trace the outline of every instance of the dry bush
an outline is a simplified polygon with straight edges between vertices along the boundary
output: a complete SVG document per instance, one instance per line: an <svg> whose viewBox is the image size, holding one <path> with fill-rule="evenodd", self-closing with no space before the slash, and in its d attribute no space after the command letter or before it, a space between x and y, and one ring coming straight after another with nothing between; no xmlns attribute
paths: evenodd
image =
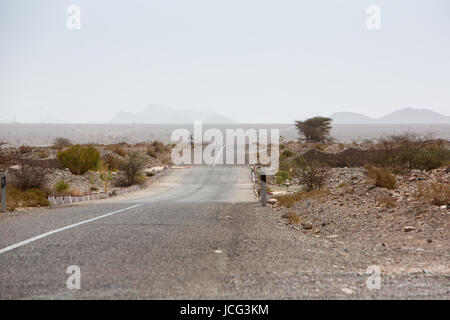
<svg viewBox="0 0 450 320"><path fill-rule="evenodd" d="M319 198L328 195L329 191L327 190L313 190L315 191L310 191L308 192L304 191L292 194L288 194L275 197L277 200L277 206L288 207L286 208L290 207L297 202L302 200L309 199Z"/></svg>
<svg viewBox="0 0 450 320"><path fill-rule="evenodd" d="M91 146L85 146L75 145L70 147L63 151L58 152L57 156L61 163L73 173L77 175L81 175L85 173L89 170L95 168L100 158L100 154L98 150Z"/></svg>
<svg viewBox="0 0 450 320"><path fill-rule="evenodd" d="M43 206L49 206L50 204L47 198L47 195L45 191L41 189L28 189L22 193L23 201L24 201L24 205L28 207Z"/></svg>
<svg viewBox="0 0 450 320"><path fill-rule="evenodd" d="M124 157L128 154L127 153L123 147L119 144L115 145L112 145L105 148L117 154L122 157Z"/></svg>
<svg viewBox="0 0 450 320"><path fill-rule="evenodd" d="M30 146L23 145L19 147L18 150L20 154L27 154L32 152L33 150L34 149Z"/></svg>
<svg viewBox="0 0 450 320"><path fill-rule="evenodd" d="M126 180L126 185L132 185L138 183L142 183L142 179L146 180L145 179L140 172L144 168L145 164L144 160L138 152L129 152L127 158L121 162L119 168L124 173Z"/></svg>
<svg viewBox="0 0 450 320"><path fill-rule="evenodd" d="M159 141L153 141L151 144L151 146L156 153L161 153L166 151L170 151L170 147L166 146L163 142Z"/></svg>
<svg viewBox="0 0 450 320"><path fill-rule="evenodd" d="M11 183L18 189L22 191L29 189L40 189L45 180L48 172L48 170L41 167L32 166L29 160L21 157L18 157L13 161L18 164L18 168L8 170L11 177Z"/></svg>
<svg viewBox="0 0 450 320"><path fill-rule="evenodd" d="M6 197L7 201L6 202L6 206L8 211L13 211L22 204L22 192L18 189L16 188L12 185L7 185L6 190ZM0 195L0 200L1 198L1 193Z"/></svg>
<svg viewBox="0 0 450 320"><path fill-rule="evenodd" d="M20 190L9 184L6 189L6 200L7 210L12 211L19 207L23 206L28 207L45 206L49 206L50 204L47 198L46 192L41 189L29 189L25 191ZM1 200L1 194L0 197Z"/></svg>
<svg viewBox="0 0 450 320"><path fill-rule="evenodd" d="M408 169L430 170L441 167L445 162L450 160L450 151L439 141L432 141L430 137L423 137L414 133L403 133L405 134L395 135L380 139L381 152L376 162L379 166L392 168L395 172L401 172Z"/></svg>
<svg viewBox="0 0 450 320"><path fill-rule="evenodd" d="M154 147L149 147L147 150L147 155L153 158L157 158L157 155L155 150Z"/></svg>
<svg viewBox="0 0 450 320"><path fill-rule="evenodd" d="M381 196L377 199L378 205L384 208L389 209L394 208L396 205L396 200L390 195L385 195Z"/></svg>
<svg viewBox="0 0 450 320"><path fill-rule="evenodd" d="M50 155L51 154L47 151L43 150L44 151L40 151L38 154L38 157L42 159L48 158Z"/></svg>
<svg viewBox="0 0 450 320"><path fill-rule="evenodd" d="M294 212L290 211L286 213L287 219L288 219L288 223L294 225L299 225L300 223L300 217Z"/></svg>
<svg viewBox="0 0 450 320"><path fill-rule="evenodd" d="M105 154L102 158L102 160L111 171L116 171L119 169L120 161L117 157L112 154Z"/></svg>
<svg viewBox="0 0 450 320"><path fill-rule="evenodd" d="M440 206L441 205L445 205L450 203L450 185L447 183L440 183L434 182L436 183L419 184L418 190L415 197L421 200L424 200L432 204Z"/></svg>
<svg viewBox="0 0 450 320"><path fill-rule="evenodd" d="M397 187L397 183L395 178L394 176L390 171L385 168L379 168L371 166L366 166L366 168L368 172L369 177L370 177L374 180L374 184L379 187L390 189L394 189Z"/></svg>
<svg viewBox="0 0 450 320"><path fill-rule="evenodd" d="M306 191L320 190L323 186L325 182L327 175L326 169L320 168L314 165L311 165L300 169L300 179L302 183L306 185Z"/></svg>
<svg viewBox="0 0 450 320"><path fill-rule="evenodd" d="M58 148L62 148L67 147L72 145L72 142L67 138L62 137L58 137L54 139L53 145Z"/></svg>

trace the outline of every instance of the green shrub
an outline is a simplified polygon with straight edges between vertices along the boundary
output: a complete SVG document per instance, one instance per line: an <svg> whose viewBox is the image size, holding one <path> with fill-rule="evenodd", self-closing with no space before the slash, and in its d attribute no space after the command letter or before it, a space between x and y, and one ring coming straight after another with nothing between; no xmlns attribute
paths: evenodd
<svg viewBox="0 0 450 320"><path fill-rule="evenodd" d="M284 184L288 179L289 181L291 180L291 176L289 172L290 171L283 170L279 170L276 175L275 177L276 179L276 183L279 184Z"/></svg>
<svg viewBox="0 0 450 320"><path fill-rule="evenodd" d="M376 186L389 189L394 189L397 187L397 183L395 178L390 171L385 168L380 168L369 166L365 167L368 171L369 176L373 179Z"/></svg>
<svg viewBox="0 0 450 320"><path fill-rule="evenodd" d="M67 168L74 174L81 175L85 173L89 170L95 168L100 158L100 154L98 150L91 146L85 146L75 145L70 147L63 151L58 152L57 156L63 165Z"/></svg>
<svg viewBox="0 0 450 320"><path fill-rule="evenodd" d="M55 192L59 194L63 194L66 193L70 186L68 183L67 183L62 179L55 184L53 188Z"/></svg>
<svg viewBox="0 0 450 320"><path fill-rule="evenodd" d="M281 154L282 157L287 158L292 157L294 154L294 152L288 149L285 149Z"/></svg>

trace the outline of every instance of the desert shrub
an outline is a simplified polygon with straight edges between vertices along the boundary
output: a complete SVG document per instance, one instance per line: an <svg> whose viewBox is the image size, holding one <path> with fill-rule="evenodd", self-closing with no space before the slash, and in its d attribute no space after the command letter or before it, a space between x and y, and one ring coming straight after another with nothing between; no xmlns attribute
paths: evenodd
<svg viewBox="0 0 450 320"><path fill-rule="evenodd" d="M344 181L345 182L341 182L337 187L338 188L343 188L348 186L348 183Z"/></svg>
<svg viewBox="0 0 450 320"><path fill-rule="evenodd" d="M22 191L16 188L12 185L8 184L6 188L6 197L7 201L6 202L6 206L8 211L14 211L17 207L21 206L22 200ZM1 192L0 194L0 201L1 199Z"/></svg>
<svg viewBox="0 0 450 320"><path fill-rule="evenodd" d="M119 168L125 175L127 185L132 185L138 183L141 175L140 172L144 167L145 163L144 159L140 156L138 152L133 151L128 153L128 155L125 160L121 161Z"/></svg>
<svg viewBox="0 0 450 320"><path fill-rule="evenodd" d="M148 155L153 158L157 158L157 155L154 149L154 147L149 147L147 150L147 155Z"/></svg>
<svg viewBox="0 0 450 320"><path fill-rule="evenodd" d="M5 172L10 166L14 164L15 160L15 153L2 153L4 152L0 153L0 171Z"/></svg>
<svg viewBox="0 0 450 320"><path fill-rule="evenodd" d="M324 144L319 143L315 143L313 147L315 149L321 151L325 151L326 147Z"/></svg>
<svg viewBox="0 0 450 320"><path fill-rule="evenodd" d="M67 138L61 137L57 137L56 139L55 137L53 144L55 147L62 148L67 147L72 145L72 142Z"/></svg>
<svg viewBox="0 0 450 320"><path fill-rule="evenodd" d="M394 208L396 205L396 200L390 195L385 195L381 196L377 199L378 205L382 207L387 209Z"/></svg>
<svg viewBox="0 0 450 320"><path fill-rule="evenodd" d="M17 208L23 206L33 207L38 206L49 206L50 204L48 200L47 201L47 196L46 192L41 189L29 189L22 191L18 189L11 185L7 185L6 192L6 196L7 200L6 205L8 211L13 211ZM1 194L0 197L1 200Z"/></svg>
<svg viewBox="0 0 450 320"><path fill-rule="evenodd" d="M290 207L297 202L302 200L309 199L319 198L324 196L328 194L330 192L327 190L316 190L312 191L303 191L292 194L281 195L276 197L277 201L277 206L288 207L286 208Z"/></svg>
<svg viewBox="0 0 450 320"><path fill-rule="evenodd" d="M286 214L288 221L289 224L296 225L300 224L300 217L294 212L290 211L286 213Z"/></svg>
<svg viewBox="0 0 450 320"><path fill-rule="evenodd" d="M64 179L63 179L59 181L53 186L53 190L58 194L65 194L68 190L70 186L68 183L66 183Z"/></svg>
<svg viewBox="0 0 450 320"><path fill-rule="evenodd" d="M388 170L385 168L381 168L370 166L366 166L366 168L368 172L369 177L370 177L374 180L374 184L379 187L390 189L394 189L397 187L397 183L395 178L393 174Z"/></svg>
<svg viewBox="0 0 450 320"><path fill-rule="evenodd" d="M47 195L45 191L41 189L28 189L22 193L23 201L24 201L24 205L28 207L43 206L49 206L50 204L47 198Z"/></svg>
<svg viewBox="0 0 450 320"><path fill-rule="evenodd" d="M288 149L286 149L281 153L281 157L288 158L292 157L294 154L294 152Z"/></svg>
<svg viewBox="0 0 450 320"><path fill-rule="evenodd" d="M11 181L14 186L21 191L25 191L26 189L41 188L41 187L45 180L48 172L47 169L41 167L31 166L29 163L29 161L22 158L18 160L19 164L17 169L10 169Z"/></svg>
<svg viewBox="0 0 450 320"><path fill-rule="evenodd" d="M440 146L431 146L421 150L416 154L412 168L416 169L423 170L430 170L438 168L446 164L450 159L450 150Z"/></svg>
<svg viewBox="0 0 450 320"><path fill-rule="evenodd" d="M107 149L112 151L122 157L124 157L128 154L127 153L124 148L123 148L121 144L116 144L118 145L112 145L107 147ZM127 144L122 144L125 145Z"/></svg>
<svg viewBox="0 0 450 320"><path fill-rule="evenodd" d="M98 187L94 186L91 186L90 189L90 191L95 192L99 190Z"/></svg>
<svg viewBox="0 0 450 320"><path fill-rule="evenodd" d="M20 152L18 153L24 154L31 153L33 149L31 146L21 145L23 146L20 146L18 150Z"/></svg>
<svg viewBox="0 0 450 320"><path fill-rule="evenodd" d="M295 167L293 171L296 176L299 177L301 183L305 185L306 191L320 190L323 186L328 175L326 169L319 167L316 163L309 164L301 157L297 157L294 161Z"/></svg>
<svg viewBox="0 0 450 320"><path fill-rule="evenodd" d="M117 171L119 167L120 163L119 159L115 156L112 154L105 154L102 158L102 160L108 168L112 171Z"/></svg>
<svg viewBox="0 0 450 320"><path fill-rule="evenodd" d="M50 153L49 152L44 150L45 151L41 151L38 153L38 157L42 159L48 158L50 155Z"/></svg>
<svg viewBox="0 0 450 320"><path fill-rule="evenodd" d="M61 163L67 168L74 174L81 175L85 173L89 170L95 168L100 158L100 154L98 150L91 146L86 146L74 145L62 151L58 152L57 156Z"/></svg>
<svg viewBox="0 0 450 320"><path fill-rule="evenodd" d="M397 172L404 172L405 169L431 170L440 167L450 160L450 150L449 150L439 143L434 142L428 138L412 133L405 133L400 135L394 135L380 139L381 152L376 162L379 166L392 168Z"/></svg>
<svg viewBox="0 0 450 320"><path fill-rule="evenodd" d="M151 143L151 146L155 148L155 152L160 152L164 151L165 147L165 145L160 141L156 140Z"/></svg>
<svg viewBox="0 0 450 320"><path fill-rule="evenodd" d="M277 184L281 184L285 183L286 180L291 180L291 176L289 172L289 171L284 170L280 170L275 174L276 182Z"/></svg>
<svg viewBox="0 0 450 320"><path fill-rule="evenodd" d="M417 191L416 196L419 199L424 200L432 204L437 205L444 205L450 203L450 185L446 183L439 183L435 182L435 183L424 184L420 184Z"/></svg>
<svg viewBox="0 0 450 320"><path fill-rule="evenodd" d="M153 177L155 175L154 172L148 171L145 173L147 177Z"/></svg>

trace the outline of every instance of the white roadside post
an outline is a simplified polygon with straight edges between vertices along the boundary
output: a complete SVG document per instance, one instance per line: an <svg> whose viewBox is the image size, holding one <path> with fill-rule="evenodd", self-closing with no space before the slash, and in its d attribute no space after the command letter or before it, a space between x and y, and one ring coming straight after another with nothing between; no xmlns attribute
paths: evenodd
<svg viewBox="0 0 450 320"><path fill-rule="evenodd" d="M1 179L0 177L1 183L1 210L2 212L6 212L6 174L2 173L4 174L1 174Z"/></svg>

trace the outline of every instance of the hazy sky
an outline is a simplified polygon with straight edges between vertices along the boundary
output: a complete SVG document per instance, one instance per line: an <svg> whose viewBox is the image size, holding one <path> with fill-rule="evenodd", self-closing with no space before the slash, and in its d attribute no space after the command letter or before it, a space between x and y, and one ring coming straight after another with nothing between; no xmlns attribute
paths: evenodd
<svg viewBox="0 0 450 320"><path fill-rule="evenodd" d="M377 116L405 107L429 108L450 115L450 0L326 0L303 1L295 0L59 0L0 0L0 119L17 117L18 121L39 122L41 106L46 119L63 119L76 122L107 122L118 110L137 111L151 104L212 110L242 122L289 122L316 114L327 115L337 111L351 111ZM70 30L66 27L67 7L73 3L81 8L81 30ZM377 4L381 10L381 30L369 30L366 25L368 5Z"/></svg>

